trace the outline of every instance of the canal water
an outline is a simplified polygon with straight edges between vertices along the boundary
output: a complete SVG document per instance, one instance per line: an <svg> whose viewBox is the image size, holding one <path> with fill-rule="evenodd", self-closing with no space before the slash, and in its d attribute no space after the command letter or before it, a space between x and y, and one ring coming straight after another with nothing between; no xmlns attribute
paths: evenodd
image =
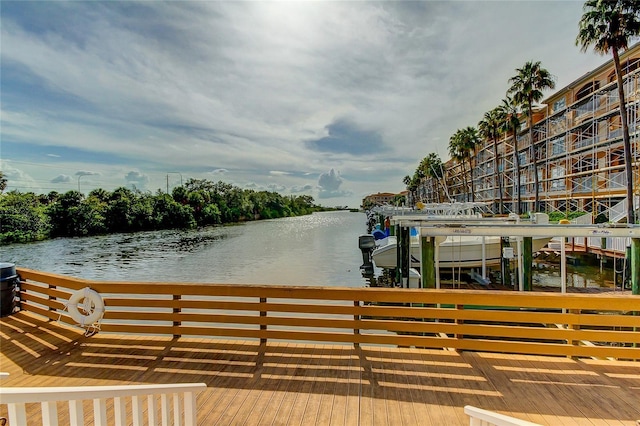
<svg viewBox="0 0 640 426"><path fill-rule="evenodd" d="M361 275L362 256L358 246L358 236L366 232L364 213L341 211L315 213L311 215L189 230L169 230L77 238L62 238L27 244L15 244L0 248L0 261L15 263L17 266L95 280L192 282L318 286L364 287L371 283ZM572 266L568 274L568 287L613 287L613 271L590 266ZM551 265L546 265L534 273L534 285L560 288L560 269ZM376 276L382 272L376 268Z"/></svg>
<svg viewBox="0 0 640 426"><path fill-rule="evenodd" d="M192 282L361 287L367 285L358 267L362 264L362 256L358 247L358 236L365 232L365 214L345 211L316 213L305 216L250 222L234 225L210 227L196 230L171 230L77 238L62 238L27 244L16 244L0 248L0 261L14 263L18 266L95 280Z"/></svg>

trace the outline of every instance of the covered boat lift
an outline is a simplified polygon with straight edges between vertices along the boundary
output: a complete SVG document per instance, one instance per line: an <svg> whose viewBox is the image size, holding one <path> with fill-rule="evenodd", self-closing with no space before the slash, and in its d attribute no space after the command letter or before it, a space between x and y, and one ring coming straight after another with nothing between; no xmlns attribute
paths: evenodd
<svg viewBox="0 0 640 426"><path fill-rule="evenodd" d="M565 246L567 237L614 237L631 239L631 253L630 258L632 291L634 295L640 294L640 226L624 224L575 225L571 224L548 224L536 223L536 215L531 222L524 223L511 221L506 218L492 219L448 218L445 222L417 216L397 216L392 218L392 222L397 226L399 236L405 236L398 239L400 258L398 263L403 280L408 278L409 228L417 228L421 247L421 273L422 287L440 287L440 282L437 264L438 256L438 244L447 236L485 236L516 237L518 242L518 257L519 291L531 290L532 238L537 236L548 237L562 237L561 248L561 292L566 293L566 253Z"/></svg>

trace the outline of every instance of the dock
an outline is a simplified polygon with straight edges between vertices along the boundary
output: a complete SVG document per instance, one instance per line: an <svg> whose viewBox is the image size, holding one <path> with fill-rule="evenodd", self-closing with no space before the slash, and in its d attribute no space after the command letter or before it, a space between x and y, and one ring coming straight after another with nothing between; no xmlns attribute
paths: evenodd
<svg viewBox="0 0 640 426"><path fill-rule="evenodd" d="M160 387L200 383L193 417L198 425L443 425L470 424L465 405L539 424L635 425L640 418L640 332L640 296L624 294L573 294L477 290L368 288L233 284L94 281L20 268L16 310L0 319L0 374L2 390L13 388L141 385ZM100 417L112 419L137 404L98 401ZM96 309L77 313L81 298L105 310L97 322L80 321L94 315ZM29 401L21 418L39 421L39 405ZM84 422L95 411L90 400L82 400ZM59 408L60 424L71 424ZM0 403L0 418L10 410Z"/></svg>
<svg viewBox="0 0 640 426"><path fill-rule="evenodd" d="M376 346L281 342L266 342L225 339L123 335L100 333L86 338L82 329L56 322L28 312L23 312L0 319L1 354L0 369L10 374L1 386L71 386L205 382L208 388L197 397L198 425L461 425L470 423L462 408L468 404L544 425L635 425L640 416L640 370L637 362L542 356ZM0 417L7 415L6 410L0 411Z"/></svg>

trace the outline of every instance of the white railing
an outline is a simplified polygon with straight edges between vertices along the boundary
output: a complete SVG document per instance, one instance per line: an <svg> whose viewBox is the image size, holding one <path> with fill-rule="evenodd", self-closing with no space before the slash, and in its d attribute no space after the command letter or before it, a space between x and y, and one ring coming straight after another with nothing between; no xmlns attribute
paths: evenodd
<svg viewBox="0 0 640 426"><path fill-rule="evenodd" d="M504 415L490 411L467 405L464 407L464 411L470 418L470 426L540 426L539 424L533 423L527 421Z"/></svg>
<svg viewBox="0 0 640 426"><path fill-rule="evenodd" d="M207 388L204 383L190 383L186 384L99 386L73 387L0 387L0 404L7 404L10 425L27 425L27 415L26 404L41 403L41 425L46 426L57 426L58 422L57 402L68 401L68 419L64 423L73 426L84 425L83 400L93 400L93 420L90 424L97 426L106 426L107 424L124 425L132 424L136 426L145 424L154 425L158 424L158 398L160 402L160 414L162 425L189 426L196 426L196 394ZM114 420L107 423L107 402L113 399ZM146 409L143 402L145 395L147 400ZM171 423L171 414L173 414L173 423ZM131 404L125 403L130 398Z"/></svg>

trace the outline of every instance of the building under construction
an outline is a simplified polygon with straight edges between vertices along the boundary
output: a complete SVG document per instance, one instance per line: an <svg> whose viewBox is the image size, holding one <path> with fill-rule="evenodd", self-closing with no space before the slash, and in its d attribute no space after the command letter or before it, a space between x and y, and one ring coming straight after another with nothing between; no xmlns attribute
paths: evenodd
<svg viewBox="0 0 640 426"><path fill-rule="evenodd" d="M438 182L432 177L423 178L415 193L416 201L435 202L446 200L487 202L494 213L498 213L500 201L499 188L501 182L504 213L516 212L517 191L520 190L521 212L532 211L535 197L534 175L536 168L532 153L537 153L537 169L539 185L539 211L568 213L578 211L590 212L593 220L599 216L601 221L615 222L626 219L626 182L623 141L614 61L608 61L547 98L533 112L533 139L535 150L530 144L527 118L522 116L520 132L515 137L512 133L503 134L497 145L498 158L496 171L493 141L485 141L478 146L471 160L472 166L455 160L450 160L444 164L444 178ZM640 120L638 112L640 81L640 43L620 55L632 151L634 188L638 188L640 175L638 171L638 124ZM516 182L516 154L520 165L520 183Z"/></svg>

